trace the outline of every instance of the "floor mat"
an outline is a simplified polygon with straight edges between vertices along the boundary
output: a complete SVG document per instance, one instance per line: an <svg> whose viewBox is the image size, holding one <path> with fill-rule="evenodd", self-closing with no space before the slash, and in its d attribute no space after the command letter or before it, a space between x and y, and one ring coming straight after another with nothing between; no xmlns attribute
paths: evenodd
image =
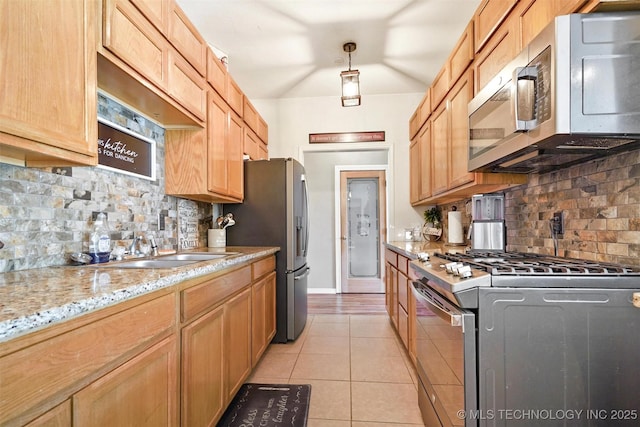
<svg viewBox="0 0 640 427"><path fill-rule="evenodd" d="M296 427L306 427L308 415L311 387L310 385L280 384L262 384L246 383L240 389L216 426L221 427L237 427L251 425L265 427L287 426Z"/></svg>

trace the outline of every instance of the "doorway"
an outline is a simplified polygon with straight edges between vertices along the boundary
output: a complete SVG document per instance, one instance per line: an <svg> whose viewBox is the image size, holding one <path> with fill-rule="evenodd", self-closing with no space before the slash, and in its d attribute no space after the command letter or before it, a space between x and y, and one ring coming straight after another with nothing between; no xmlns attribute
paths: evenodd
<svg viewBox="0 0 640 427"><path fill-rule="evenodd" d="M386 232L386 179L384 170L342 170L340 174L340 200L339 207L340 227L340 255L341 273L340 288L342 293L385 293L382 269L383 245Z"/></svg>

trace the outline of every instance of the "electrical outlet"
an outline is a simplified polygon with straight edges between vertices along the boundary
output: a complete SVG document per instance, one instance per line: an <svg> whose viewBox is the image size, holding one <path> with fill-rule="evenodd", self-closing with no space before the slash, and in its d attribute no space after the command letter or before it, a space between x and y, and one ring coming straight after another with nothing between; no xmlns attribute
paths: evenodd
<svg viewBox="0 0 640 427"><path fill-rule="evenodd" d="M553 215L553 230L555 234L563 235L564 233L564 221L563 214L560 210L560 212L555 212Z"/></svg>

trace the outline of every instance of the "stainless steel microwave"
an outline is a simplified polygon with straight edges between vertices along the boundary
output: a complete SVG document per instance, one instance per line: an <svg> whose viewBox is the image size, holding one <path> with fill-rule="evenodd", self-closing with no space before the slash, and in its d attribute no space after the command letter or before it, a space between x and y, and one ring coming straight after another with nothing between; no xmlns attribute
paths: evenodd
<svg viewBox="0 0 640 427"><path fill-rule="evenodd" d="M640 11L565 15L556 17L532 42L469 103L469 170L496 172L545 172L618 152L640 148Z"/></svg>

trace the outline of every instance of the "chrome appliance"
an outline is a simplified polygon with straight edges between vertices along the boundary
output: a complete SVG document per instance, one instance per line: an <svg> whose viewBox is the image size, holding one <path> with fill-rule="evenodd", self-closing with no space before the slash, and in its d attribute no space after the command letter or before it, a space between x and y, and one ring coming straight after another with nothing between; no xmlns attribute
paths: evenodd
<svg viewBox="0 0 640 427"><path fill-rule="evenodd" d="M500 172L544 172L621 151L640 148L640 74L637 69L640 62L640 11L566 15L556 17L513 61L476 95L469 105L469 170Z"/></svg>
<svg viewBox="0 0 640 427"><path fill-rule="evenodd" d="M504 212L504 194L488 194L486 195L474 195L472 198L472 221L469 230L469 236L472 250L490 250L505 251L506 240Z"/></svg>
<svg viewBox="0 0 640 427"><path fill-rule="evenodd" d="M453 254L436 254L427 261L414 261L410 264L419 279L411 287L417 302L417 368L419 379L419 402L425 425L430 426L567 426L603 425L636 426L640 417L637 357L640 348L640 268L607 263L531 254L488 251Z"/></svg>

